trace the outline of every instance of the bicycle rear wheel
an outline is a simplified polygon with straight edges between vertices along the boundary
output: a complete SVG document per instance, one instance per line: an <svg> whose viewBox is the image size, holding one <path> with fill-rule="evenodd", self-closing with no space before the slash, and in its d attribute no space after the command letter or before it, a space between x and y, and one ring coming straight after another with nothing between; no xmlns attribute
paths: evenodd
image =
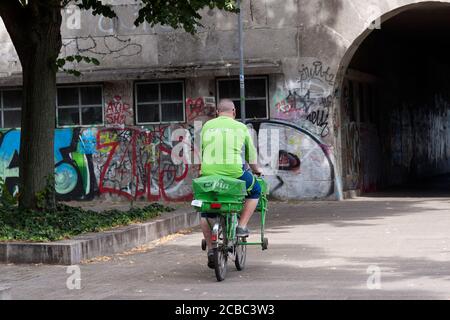
<svg viewBox="0 0 450 320"><path fill-rule="evenodd" d="M222 216L220 219L218 233L218 242L217 247L213 249L214 251L215 273L216 277L219 282L224 281L227 273L228 253L225 219Z"/></svg>

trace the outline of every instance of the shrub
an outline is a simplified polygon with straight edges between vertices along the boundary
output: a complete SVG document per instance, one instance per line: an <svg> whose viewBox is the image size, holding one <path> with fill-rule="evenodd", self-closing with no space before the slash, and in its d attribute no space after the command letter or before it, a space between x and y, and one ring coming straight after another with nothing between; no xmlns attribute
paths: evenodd
<svg viewBox="0 0 450 320"><path fill-rule="evenodd" d="M0 241L55 241L69 238L87 232L97 232L133 223L143 222L158 216L163 212L175 210L157 203L153 203L142 208L132 208L127 211L121 211L116 209L99 212L61 204L57 204L55 210L21 210L16 206L6 205L0 205Z"/></svg>

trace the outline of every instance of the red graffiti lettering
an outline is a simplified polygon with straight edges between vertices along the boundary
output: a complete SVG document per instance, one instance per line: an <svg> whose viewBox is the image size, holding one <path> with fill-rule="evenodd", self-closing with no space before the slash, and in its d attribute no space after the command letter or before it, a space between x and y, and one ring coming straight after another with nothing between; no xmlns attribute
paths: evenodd
<svg viewBox="0 0 450 320"><path fill-rule="evenodd" d="M122 126L126 124L127 117L132 116L132 111L130 105L126 103L122 102L122 98L119 96L115 96L114 99L107 104L105 115L106 123L108 125L120 125Z"/></svg>
<svg viewBox="0 0 450 320"><path fill-rule="evenodd" d="M186 105L187 115L188 121L193 121L201 117L211 118L215 116L215 111L216 111L214 99L206 99L212 101L207 101L202 97L196 98L198 99L188 98L186 101Z"/></svg>
<svg viewBox="0 0 450 320"><path fill-rule="evenodd" d="M192 199L192 193L174 192L188 176L189 165L184 158L182 165L175 165L172 161L172 146L168 143L165 131L168 127L159 127L149 131L134 129L105 129L98 132L97 137L98 150L107 154L107 159L100 173L99 188L100 193L111 193L126 197L132 201L143 197L150 201L164 200L169 201L186 201Z"/></svg>

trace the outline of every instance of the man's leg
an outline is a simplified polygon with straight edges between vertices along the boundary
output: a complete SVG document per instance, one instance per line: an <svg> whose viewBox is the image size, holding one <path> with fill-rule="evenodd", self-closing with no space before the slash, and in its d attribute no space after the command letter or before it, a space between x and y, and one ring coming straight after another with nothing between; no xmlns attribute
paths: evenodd
<svg viewBox="0 0 450 320"><path fill-rule="evenodd" d="M246 182L246 187L249 188L253 185L252 189L250 190L245 202L243 210L241 213L239 223L237 230L237 236L248 236L249 232L247 228L247 225L250 219L257 207L261 193L261 187L250 172L245 171L243 175L240 179Z"/></svg>
<svg viewBox="0 0 450 320"><path fill-rule="evenodd" d="M259 199L247 199L244 204L244 208L241 214L239 224L240 227L245 228L247 227L248 222L256 209L259 201Z"/></svg>
<svg viewBox="0 0 450 320"><path fill-rule="evenodd" d="M201 218L201 222L200 223L203 234L207 244L208 268L214 269L215 266L214 261L214 253L212 249L212 242L211 237L212 233L211 228L209 221L209 219L214 219L213 217L209 215L204 213Z"/></svg>
<svg viewBox="0 0 450 320"><path fill-rule="evenodd" d="M211 228L207 219L202 217L201 220L201 228L205 239L207 244L207 249L210 250L212 246L211 238L212 232L211 233Z"/></svg>

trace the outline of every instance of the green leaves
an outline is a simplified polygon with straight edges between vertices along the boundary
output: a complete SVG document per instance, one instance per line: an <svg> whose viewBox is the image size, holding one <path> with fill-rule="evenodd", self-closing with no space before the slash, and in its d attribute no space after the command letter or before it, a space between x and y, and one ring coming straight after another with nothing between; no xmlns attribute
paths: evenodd
<svg viewBox="0 0 450 320"><path fill-rule="evenodd" d="M100 61L95 58L79 55L70 55L72 56L67 56L63 58L58 58L56 61L56 68L63 71L67 73L78 77L81 76L81 72L77 70L73 69L68 69L63 66L65 66L67 62L72 63L80 63L82 62L95 65L96 66L100 65Z"/></svg>
<svg viewBox="0 0 450 320"><path fill-rule="evenodd" d="M66 63L66 59L60 58L58 60L57 58L56 64L58 68L62 68L65 64Z"/></svg>
<svg viewBox="0 0 450 320"><path fill-rule="evenodd" d="M194 34L197 28L203 25L200 23L201 17L199 11L206 7L212 9L216 8L232 12L238 12L235 0L218 0L214 1L210 0L142 0L143 7L139 11L138 16L134 23L137 27L141 23L145 22L149 23L152 27L157 24L168 25L175 29L182 28L189 33Z"/></svg>
<svg viewBox="0 0 450 320"><path fill-rule="evenodd" d="M55 241L71 237L88 232L97 232L119 226L127 225L133 223L143 222L158 216L163 212L169 212L175 210L157 203L153 203L143 208L132 208L128 211L110 210L99 212L92 211L60 204L56 205L56 210L45 210L47 211L34 210L22 211L16 207L8 207L0 206L0 241L20 240L21 241Z"/></svg>
<svg viewBox="0 0 450 320"><path fill-rule="evenodd" d="M182 28L189 33L194 34L197 28L203 25L200 23L201 17L199 11L205 8L225 10L225 11L237 13L238 9L236 4L236 0L138 0L135 1L142 6L134 23L137 26L145 22L149 23L151 27L158 24L170 26L175 29ZM110 18L118 17L113 9L113 6L105 4L100 0L75 0L75 3L80 9L91 10L93 15L101 15Z"/></svg>
<svg viewBox="0 0 450 320"><path fill-rule="evenodd" d="M116 13L113 10L111 5L106 5L101 2L103 1L95 0L75 0L75 4L81 9L83 9L87 10L92 9L92 14L95 15L101 15L105 17L112 18L116 17Z"/></svg>
<svg viewBox="0 0 450 320"><path fill-rule="evenodd" d="M0 196L1 196L0 200L0 204L5 207L10 207L14 206L18 203L18 199L17 195L13 196L9 191L6 184L5 180L1 177L0 178L0 192L1 192Z"/></svg>
<svg viewBox="0 0 450 320"><path fill-rule="evenodd" d="M81 76L81 72L77 70L73 69L66 69L68 70L63 70L65 71L69 74L73 75L77 77Z"/></svg>
<svg viewBox="0 0 450 320"><path fill-rule="evenodd" d="M98 59L87 57L88 56L84 56L83 55L82 60L84 60L84 62L89 63L91 63L97 66L101 63L97 60ZM78 59L77 61L79 62Z"/></svg>
<svg viewBox="0 0 450 320"><path fill-rule="evenodd" d="M35 196L36 198L36 205L38 209L43 210L54 210L56 205L55 202L55 197L56 193L55 186L55 178L54 174L53 174L46 177L46 184L44 188L44 189L39 192L37 192Z"/></svg>
<svg viewBox="0 0 450 320"><path fill-rule="evenodd" d="M10 194L3 179L0 178L0 188L1 192L0 205L0 241L54 241L72 237L87 232L96 232L116 227L138 222L143 222L155 217L159 216L161 212L169 212L175 209L155 203L149 205L143 208L132 208L128 211L110 210L99 212L92 211L60 204L53 205L50 198L54 192L54 176L47 177L47 185L44 190L36 195L38 199L38 210L22 210L17 207L17 197Z"/></svg>

